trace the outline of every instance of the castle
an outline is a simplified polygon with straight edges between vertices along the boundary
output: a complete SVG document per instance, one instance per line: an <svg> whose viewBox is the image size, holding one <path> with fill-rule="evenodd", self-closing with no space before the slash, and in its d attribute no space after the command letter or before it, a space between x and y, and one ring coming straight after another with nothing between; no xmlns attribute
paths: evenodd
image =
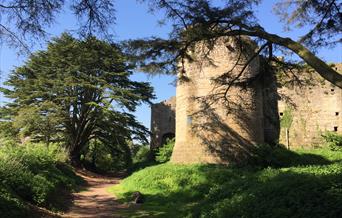
<svg viewBox="0 0 342 218"><path fill-rule="evenodd" d="M342 90L317 76L317 74L307 70L296 73L297 84L291 80L288 85L285 78L276 78L275 74L268 72L262 63L262 59L258 57L253 57L256 47L247 40L247 46L239 47L233 39L227 38L222 38L209 50L204 43L199 43L193 51L194 60L188 61L184 64L186 75L178 75L176 96L157 104L152 105L151 112L151 149L162 146L168 138L176 137L176 141L171 160L175 163L226 163L243 161L250 153L255 145L265 143L273 144L278 143L287 144L290 148L299 147L315 146L321 142L321 134L326 131L331 131L342 133L342 119L340 114L342 107ZM335 64L336 70L342 73L342 64ZM223 81L229 81L228 85L224 85ZM237 85L231 85L232 81ZM279 83L284 83L279 87Z"/></svg>

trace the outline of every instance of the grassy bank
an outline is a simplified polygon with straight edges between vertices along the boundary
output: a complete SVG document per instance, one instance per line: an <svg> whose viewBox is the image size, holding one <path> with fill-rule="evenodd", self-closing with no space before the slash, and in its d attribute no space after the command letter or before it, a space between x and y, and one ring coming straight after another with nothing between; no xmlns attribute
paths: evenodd
<svg viewBox="0 0 342 218"><path fill-rule="evenodd" d="M64 194L66 195L76 188L82 181L73 172L66 162L67 158L66 152L60 149L58 145L52 144L48 147L42 144L26 144L28 145L4 146L0 146L0 217L32 217L33 215L27 203L47 208L54 211L62 210L66 204Z"/></svg>
<svg viewBox="0 0 342 218"><path fill-rule="evenodd" d="M145 217L339 217L342 213L342 152L325 149L291 152L276 150L269 156L268 166L258 167L245 167L239 168L211 165L176 165L168 163L146 168L135 173L126 179L119 185L113 187L109 190L123 201L130 201L133 192L139 191L145 195L145 203L138 209L133 209L125 214L128 217L140 216Z"/></svg>

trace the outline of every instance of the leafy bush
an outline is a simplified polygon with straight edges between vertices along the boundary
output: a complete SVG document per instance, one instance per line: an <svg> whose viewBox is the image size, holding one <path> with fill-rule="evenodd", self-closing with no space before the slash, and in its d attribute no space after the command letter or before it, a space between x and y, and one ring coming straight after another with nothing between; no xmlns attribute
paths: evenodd
<svg viewBox="0 0 342 218"><path fill-rule="evenodd" d="M144 145L138 145L140 146L135 146L135 148L130 150L132 150L132 158L133 162L132 166L128 169L130 172L133 172L144 168L153 165L157 164L156 163L154 159L153 154L148 146Z"/></svg>
<svg viewBox="0 0 342 218"><path fill-rule="evenodd" d="M141 145L135 154L133 154L133 163L137 163L148 162L151 160L152 155L149 147L145 145Z"/></svg>
<svg viewBox="0 0 342 218"><path fill-rule="evenodd" d="M156 155L156 161L160 163L164 163L170 160L175 143L175 139L170 139L172 140L167 140L166 144L159 148Z"/></svg>
<svg viewBox="0 0 342 218"><path fill-rule="evenodd" d="M336 133L331 132L327 132L322 135L322 136L325 141L327 146L332 150L342 150L342 135L340 135Z"/></svg>
<svg viewBox="0 0 342 218"><path fill-rule="evenodd" d="M5 121L1 121L0 119L0 146L12 146L16 144L17 142L17 131L13 126L12 122Z"/></svg>
<svg viewBox="0 0 342 218"><path fill-rule="evenodd" d="M28 213L29 213L28 207L25 204L20 198L7 187L0 183L0 214L2 218L23 217L30 217Z"/></svg>
<svg viewBox="0 0 342 218"><path fill-rule="evenodd" d="M58 144L52 144L48 147L44 144L36 144L30 143L25 145L7 146L0 147L0 186L7 190L7 193L12 193L11 197L18 200L14 202L21 202L21 199L25 200L37 205L47 207L53 209L57 206L54 203L56 196L61 196L59 192L62 190L70 191L75 188L81 181L72 171L72 169L66 164L67 158L67 152ZM3 209L0 204L0 215Z"/></svg>

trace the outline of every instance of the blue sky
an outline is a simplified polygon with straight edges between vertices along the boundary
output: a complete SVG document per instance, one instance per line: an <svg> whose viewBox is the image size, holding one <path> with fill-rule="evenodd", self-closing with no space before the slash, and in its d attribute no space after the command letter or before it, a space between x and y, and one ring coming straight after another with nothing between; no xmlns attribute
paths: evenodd
<svg viewBox="0 0 342 218"><path fill-rule="evenodd" d="M134 0L115 0L117 10L116 15L117 19L114 28L114 36L116 41L128 39L156 36L166 37L170 29L170 26L159 26L157 20L163 14L149 14L146 4L141 4ZM306 29L296 30L289 32L283 32L283 25L279 22L279 18L272 13L272 6L275 1L265 0L257 9L257 15L261 25L268 31L283 36L287 36L296 39L305 33ZM153 102L158 102L175 95L175 87L171 84L176 80L174 76L157 75L152 77L142 73L135 73L131 79L142 81L149 81L155 90L156 98ZM0 65L1 75L0 82L2 83L6 78L11 69L15 66L19 66L25 60L25 56L18 56L15 50L7 48L6 45L0 45ZM56 36L67 30L75 29L76 21L69 13L64 13L58 19L57 23L48 31L51 35ZM318 56L329 62L342 62L342 44L333 49L323 49L319 51ZM143 105L138 108L136 114L138 120L148 127L150 127L150 109L148 105ZM6 100L0 96L0 105ZM36 49L43 48L43 43L42 47L36 46Z"/></svg>

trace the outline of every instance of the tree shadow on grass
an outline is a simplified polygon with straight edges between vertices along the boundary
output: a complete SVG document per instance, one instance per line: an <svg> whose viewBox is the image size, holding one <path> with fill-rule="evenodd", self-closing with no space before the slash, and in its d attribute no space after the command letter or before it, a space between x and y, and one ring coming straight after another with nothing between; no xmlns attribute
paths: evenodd
<svg viewBox="0 0 342 218"><path fill-rule="evenodd" d="M342 186L341 182L342 176L342 166L333 164L330 166L323 166L307 168L299 168L292 170L285 170L267 169L260 171L247 173L236 179L228 179L224 181L213 180L207 195L199 204L192 208L190 214L196 214L196 211L203 211L199 213L205 217L339 217L342 211L341 205L342 201ZM209 177L214 176L204 167L203 172Z"/></svg>
<svg viewBox="0 0 342 218"><path fill-rule="evenodd" d="M308 153L300 153L293 151L287 149L281 146L277 147L272 147L266 144L262 145L259 145L253 148L251 158L246 163L251 166L262 167L273 167L277 168L282 167L293 167L297 166L318 165L327 165L333 163L333 162L324 157L320 155Z"/></svg>
<svg viewBox="0 0 342 218"><path fill-rule="evenodd" d="M149 194L145 195L145 203L139 206L133 206L124 214L128 217L254 217L339 217L342 212L342 166L336 163L319 165L319 164L306 167L298 167L282 169L267 168L265 169L256 169L252 167L236 168L217 165L204 165L198 167L198 173L206 178L205 182L199 184L188 186L187 182L191 183L191 181L178 181L179 188L175 191L171 192L166 189L164 193L162 188L154 194ZM128 201L132 193L126 193L125 197ZM303 156L307 159L312 163L312 156ZM317 157L313 156L315 162Z"/></svg>

